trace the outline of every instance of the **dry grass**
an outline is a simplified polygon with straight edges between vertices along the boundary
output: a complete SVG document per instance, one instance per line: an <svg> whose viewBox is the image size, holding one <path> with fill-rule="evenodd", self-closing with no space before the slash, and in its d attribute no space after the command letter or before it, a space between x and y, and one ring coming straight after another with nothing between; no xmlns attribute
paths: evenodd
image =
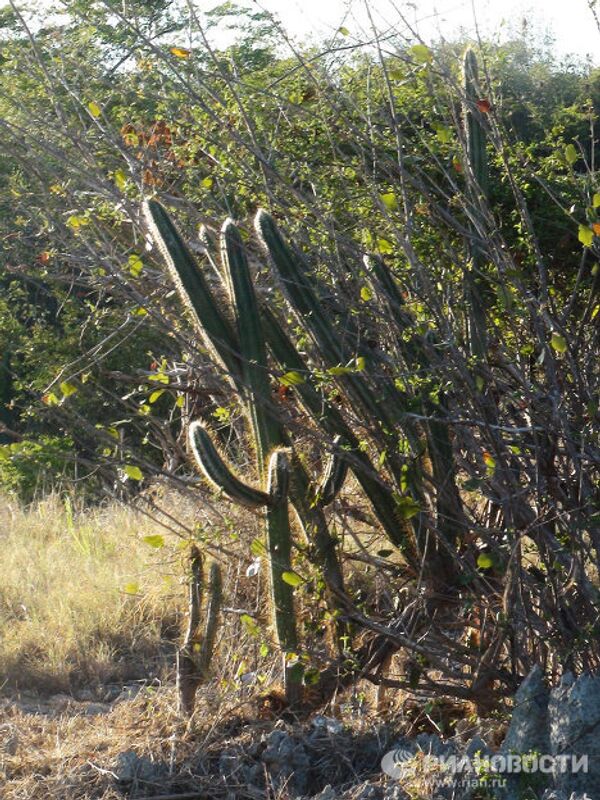
<svg viewBox="0 0 600 800"><path fill-rule="evenodd" d="M143 516L130 509L114 505L93 511L73 512L69 502L54 495L27 509L6 498L0 506L0 687L37 690L47 693L72 690L79 687L158 675L165 665L165 646L178 632L183 592L176 564L170 562L164 551L154 550L141 540L144 535L158 532ZM139 585L138 593L132 596L123 590L130 583Z"/></svg>

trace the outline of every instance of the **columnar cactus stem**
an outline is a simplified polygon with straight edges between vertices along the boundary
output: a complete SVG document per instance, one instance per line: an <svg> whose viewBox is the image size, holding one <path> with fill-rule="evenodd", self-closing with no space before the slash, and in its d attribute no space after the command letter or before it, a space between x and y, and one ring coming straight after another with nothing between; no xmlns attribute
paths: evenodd
<svg viewBox="0 0 600 800"><path fill-rule="evenodd" d="M487 199L489 190L489 170L486 143L486 134L481 122L482 113L478 107L478 103L481 99L477 59L473 50L468 48L464 58L464 119L469 175L474 181L474 195L475 209L481 198ZM482 273L485 265L484 256L477 242L473 241L470 248L470 258L471 262L466 275L466 297L469 310L469 333L471 353L480 360L485 359L487 352L487 332L485 298L486 282Z"/></svg>
<svg viewBox="0 0 600 800"><path fill-rule="evenodd" d="M221 603L221 574L219 565L215 562L210 563L209 573L208 597L205 612L204 632L200 642L198 631L200 624L203 587L204 580L202 556L197 546L193 545L190 551L190 570L188 616L188 624L183 644L177 655L177 680L180 710L188 716L193 713L197 688L208 676L218 626Z"/></svg>

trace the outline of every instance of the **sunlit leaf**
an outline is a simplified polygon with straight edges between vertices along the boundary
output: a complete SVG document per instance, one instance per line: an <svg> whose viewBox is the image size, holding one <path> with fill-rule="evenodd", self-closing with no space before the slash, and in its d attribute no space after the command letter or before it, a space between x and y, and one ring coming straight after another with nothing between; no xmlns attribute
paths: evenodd
<svg viewBox="0 0 600 800"><path fill-rule="evenodd" d="M565 339L562 335L557 332L553 332L551 338L551 345L554 350L559 353L563 353L567 351L567 343Z"/></svg>
<svg viewBox="0 0 600 800"><path fill-rule="evenodd" d="M158 389L150 394L148 401L151 404L155 403L162 395L166 391L163 389Z"/></svg>
<svg viewBox="0 0 600 800"><path fill-rule="evenodd" d="M152 548L159 549L163 547L165 543L164 537L159 534L152 534L143 537L142 541L147 544Z"/></svg>
<svg viewBox="0 0 600 800"><path fill-rule="evenodd" d="M301 576L296 573L292 571L284 571L281 576L283 581L292 587L296 587L302 584L304 580Z"/></svg>
<svg viewBox="0 0 600 800"><path fill-rule="evenodd" d="M422 64L431 63L433 55L430 48L423 44L416 44L409 49L409 53L416 62Z"/></svg>
<svg viewBox="0 0 600 800"><path fill-rule="evenodd" d="M122 590L125 594L134 595L138 594L140 588L138 582L129 582L122 587Z"/></svg>
<svg viewBox="0 0 600 800"><path fill-rule="evenodd" d="M126 476L131 479L137 481L143 481L143 474L141 470L138 466L132 465L126 465L123 469Z"/></svg>
<svg viewBox="0 0 600 800"><path fill-rule="evenodd" d="M288 371L283 375L279 377L279 383L284 386L290 387L303 384L305 380L304 376L300 373L296 371Z"/></svg>
<svg viewBox="0 0 600 800"><path fill-rule="evenodd" d="M477 559L477 566L481 569L490 569L493 565L493 560L490 555L485 553L481 553Z"/></svg>
<svg viewBox="0 0 600 800"><path fill-rule="evenodd" d="M242 614L240 617L240 621L248 633L252 636L258 636L260 632L260 628L254 619L250 615L246 614Z"/></svg>
<svg viewBox="0 0 600 800"><path fill-rule="evenodd" d="M380 199L389 211L394 211L397 207L397 199L395 193L392 191L380 194Z"/></svg>
<svg viewBox="0 0 600 800"><path fill-rule="evenodd" d="M95 118L100 117L102 112L100 106L96 102L92 101L92 102L88 103L88 109L91 115Z"/></svg>
<svg viewBox="0 0 600 800"><path fill-rule="evenodd" d="M593 231L585 225L579 225L578 236L579 241L586 247L590 247L593 242Z"/></svg>
<svg viewBox="0 0 600 800"><path fill-rule="evenodd" d="M573 165L577 161L578 157L578 153L576 147L572 144L570 144L565 147L564 153L566 161L569 165Z"/></svg>
<svg viewBox="0 0 600 800"><path fill-rule="evenodd" d="M366 302L372 299L373 295L372 289L366 285L361 288L360 292L360 296L362 300Z"/></svg>
<svg viewBox="0 0 600 800"><path fill-rule="evenodd" d="M128 259L128 268L131 275L135 277L138 277L142 271L144 266L143 262L141 258L138 254L131 254Z"/></svg>
<svg viewBox="0 0 600 800"><path fill-rule="evenodd" d="M191 54L190 50L182 47L175 46L170 48L170 53L176 57L182 59L188 59Z"/></svg>
<svg viewBox="0 0 600 800"><path fill-rule="evenodd" d="M77 392L77 387L69 382L65 381L60 383L60 388L64 398L71 396Z"/></svg>

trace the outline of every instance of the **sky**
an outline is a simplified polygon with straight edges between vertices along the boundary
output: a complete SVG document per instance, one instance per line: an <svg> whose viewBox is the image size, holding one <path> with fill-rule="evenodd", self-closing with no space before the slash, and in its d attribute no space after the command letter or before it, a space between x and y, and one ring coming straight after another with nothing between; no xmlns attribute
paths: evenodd
<svg viewBox="0 0 600 800"><path fill-rule="evenodd" d="M409 25L416 29L426 42L442 37L450 39L462 27L473 33L476 20L482 34L495 35L501 39L524 28L534 36L549 34L554 39L556 52L562 55L590 56L594 63L600 63L600 33L590 10L588 0L474 0L418 0L411 2L404 0L367 0L379 31L390 27L402 29L401 13ZM261 7L277 14L290 32L301 38L314 34L331 34L341 27L347 30L349 43L368 30L368 18L365 9L365 0L242 0L253 8ZM596 1L600 16L600 0Z"/></svg>

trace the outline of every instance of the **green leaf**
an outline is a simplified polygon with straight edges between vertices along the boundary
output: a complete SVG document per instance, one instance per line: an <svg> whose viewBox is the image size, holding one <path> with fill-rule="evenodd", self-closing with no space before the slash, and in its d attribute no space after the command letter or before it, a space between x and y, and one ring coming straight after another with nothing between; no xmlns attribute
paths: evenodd
<svg viewBox="0 0 600 800"><path fill-rule="evenodd" d="M123 586L122 590L125 594L134 595L138 594L140 588L138 582L129 582Z"/></svg>
<svg viewBox="0 0 600 800"><path fill-rule="evenodd" d="M377 556L381 558L387 558L393 554L395 552L391 549L384 549L377 551Z"/></svg>
<svg viewBox="0 0 600 800"><path fill-rule="evenodd" d="M396 503L401 517L406 520L410 519L418 514L421 510L419 504L412 498L408 496L396 497Z"/></svg>
<svg viewBox="0 0 600 800"><path fill-rule="evenodd" d="M102 112L100 106L96 102L92 101L92 102L88 103L88 109L91 115L95 118L100 117Z"/></svg>
<svg viewBox="0 0 600 800"><path fill-rule="evenodd" d="M65 381L60 383L60 388L64 398L66 398L76 393L77 391L77 387L70 383Z"/></svg>
<svg viewBox="0 0 600 800"><path fill-rule="evenodd" d="M206 189L211 189L213 185L214 181L213 177L211 176L207 176L201 181L201 185Z"/></svg>
<svg viewBox="0 0 600 800"><path fill-rule="evenodd" d="M366 359L364 356L360 356L356 358L356 371L360 371L359 372L364 370L366 365Z"/></svg>
<svg viewBox="0 0 600 800"><path fill-rule="evenodd" d="M577 161L578 157L578 153L576 147L572 144L570 144L565 147L564 155L566 160L569 165L573 165Z"/></svg>
<svg viewBox="0 0 600 800"><path fill-rule="evenodd" d="M74 214L70 215L66 221L66 225L75 230L76 230L85 225L89 224L89 220L84 216Z"/></svg>
<svg viewBox="0 0 600 800"><path fill-rule="evenodd" d="M360 296L363 301L367 302L371 300L373 296L372 289L366 285L361 288L360 292Z"/></svg>
<svg viewBox="0 0 600 800"><path fill-rule="evenodd" d="M594 193L592 200L592 205L594 209L600 207L600 193Z"/></svg>
<svg viewBox="0 0 600 800"><path fill-rule="evenodd" d="M266 546L260 539L256 538L251 542L250 550L253 555L257 557L265 557L267 554Z"/></svg>
<svg viewBox="0 0 600 800"><path fill-rule="evenodd" d="M141 257L137 254L131 254L128 259L128 266L130 274L135 277L139 276L142 271L144 266Z"/></svg>
<svg viewBox="0 0 600 800"><path fill-rule="evenodd" d="M349 374L353 372L353 368L347 367L338 366L336 367L332 367L327 370L327 373L333 376L339 376Z"/></svg>
<svg viewBox="0 0 600 800"><path fill-rule="evenodd" d="M594 233L591 229L584 225L579 225L578 236L579 241L586 247L590 247L592 245Z"/></svg>
<svg viewBox="0 0 600 800"><path fill-rule="evenodd" d="M393 244L388 240L384 238L379 238L377 241L377 247L378 251L382 254L391 254L393 251Z"/></svg>
<svg viewBox="0 0 600 800"><path fill-rule="evenodd" d="M567 345L566 341L562 335L557 332L553 332L551 338L551 345L554 350L559 353L564 353L567 349Z"/></svg>
<svg viewBox="0 0 600 800"><path fill-rule="evenodd" d="M346 37L350 35L350 33L349 29L344 26L339 26L338 31L341 35Z"/></svg>
<svg viewBox="0 0 600 800"><path fill-rule="evenodd" d="M303 384L306 381L302 374L296 371L288 371L283 375L279 377L279 381L283 386L290 387Z"/></svg>
<svg viewBox="0 0 600 800"><path fill-rule="evenodd" d="M413 58L417 63L423 64L430 63L433 57L432 52L429 47L423 44L416 44L410 48L409 52Z"/></svg>
<svg viewBox="0 0 600 800"><path fill-rule="evenodd" d="M123 470L126 476L132 480L141 481L143 480L143 474L140 468L134 465L126 465Z"/></svg>
<svg viewBox="0 0 600 800"><path fill-rule="evenodd" d="M164 537L159 534L153 534L142 537L143 542L147 544L152 548L159 549L163 547L165 543Z"/></svg>
<svg viewBox="0 0 600 800"><path fill-rule="evenodd" d="M151 404L155 403L161 396L165 391L164 389L158 389L150 394L148 401Z"/></svg>
<svg viewBox="0 0 600 800"><path fill-rule="evenodd" d="M296 573L292 571L284 571L281 576L283 581L292 587L296 587L302 584L304 580L301 576Z"/></svg>
<svg viewBox="0 0 600 800"><path fill-rule="evenodd" d="M118 169L114 172L113 176L115 184L119 190L123 190L126 185L127 176L123 169Z"/></svg>
<svg viewBox="0 0 600 800"><path fill-rule="evenodd" d="M169 384L169 377L163 372L159 372L148 376L148 380L165 384Z"/></svg>
<svg viewBox="0 0 600 800"><path fill-rule="evenodd" d="M392 190L391 192L384 193L380 195L380 199L389 211L394 211L397 207L397 199L395 194Z"/></svg>
<svg viewBox="0 0 600 800"><path fill-rule="evenodd" d="M493 560L490 555L485 553L481 553L477 559L477 566L481 569L488 569L493 567Z"/></svg>
<svg viewBox="0 0 600 800"><path fill-rule="evenodd" d="M270 650L267 644L263 642L260 646L259 651L260 656L264 658L268 656L270 651Z"/></svg>
<svg viewBox="0 0 600 800"><path fill-rule="evenodd" d="M240 621L248 633L252 636L258 636L260 632L260 628L254 619L250 615L246 614L242 614L240 617Z"/></svg>

